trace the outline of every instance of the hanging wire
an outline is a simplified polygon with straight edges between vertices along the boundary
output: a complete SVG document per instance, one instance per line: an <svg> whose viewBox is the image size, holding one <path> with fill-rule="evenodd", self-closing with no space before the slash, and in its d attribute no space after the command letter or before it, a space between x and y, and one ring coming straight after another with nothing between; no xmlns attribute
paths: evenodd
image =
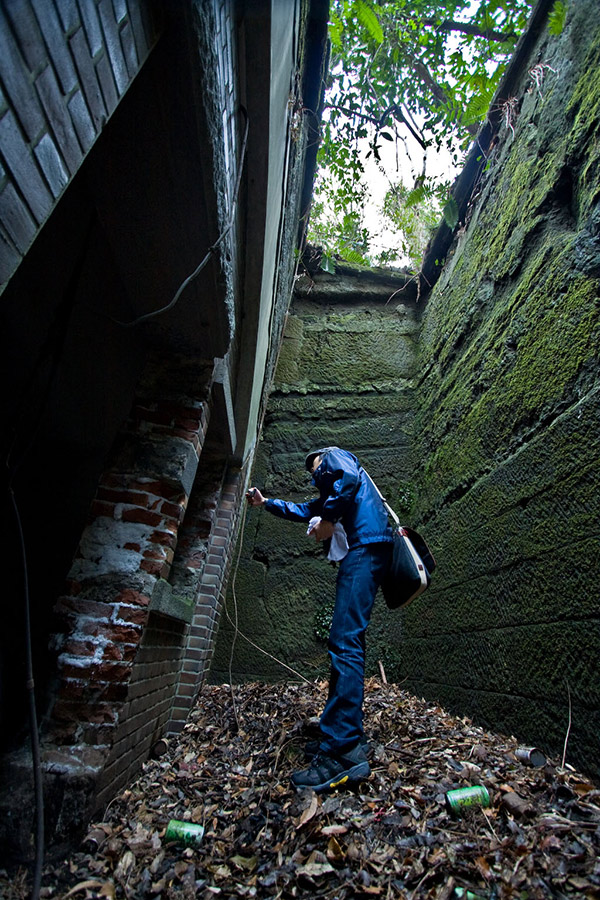
<svg viewBox="0 0 600 900"><path fill-rule="evenodd" d="M38 900L40 893L43 863L44 859L44 804L39 737L34 685L29 584L26 550L21 517L11 484L8 489L16 521L22 561L25 616L26 685L28 696L29 718L32 752L35 798L36 820L35 855L31 900Z"/></svg>
<svg viewBox="0 0 600 900"><path fill-rule="evenodd" d="M131 328L169 311L174 308L187 286L199 275L230 231L234 224L239 191L246 153L249 127L248 115L244 107L240 107L245 119L245 128L238 166L238 171L233 199L231 215L228 223L215 242L208 250L205 256L197 267L180 285L172 299L168 304L158 309L142 315L129 322L123 322L109 315L109 319L124 328Z"/></svg>

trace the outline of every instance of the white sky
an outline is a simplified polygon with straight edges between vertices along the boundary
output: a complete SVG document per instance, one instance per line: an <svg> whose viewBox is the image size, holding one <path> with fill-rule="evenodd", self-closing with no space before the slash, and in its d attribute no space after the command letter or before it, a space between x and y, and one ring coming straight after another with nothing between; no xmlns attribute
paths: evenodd
<svg viewBox="0 0 600 900"><path fill-rule="evenodd" d="M383 174L372 156L364 161L366 176L365 180L370 190L370 199L365 205L364 222L372 237L371 246L371 255L376 255L384 250L396 248L400 242L397 230L383 217L381 210L386 193L389 188L389 180L396 182L400 179L410 190L414 185L416 176L422 172L423 151L414 139L409 136L407 141L410 152L409 156L403 141L391 142L384 140L380 142L381 165L387 174ZM450 153L444 146L440 151L430 148L428 152L427 165L427 174L443 180L453 181L460 170L454 163ZM401 266L409 262L400 258L394 265Z"/></svg>

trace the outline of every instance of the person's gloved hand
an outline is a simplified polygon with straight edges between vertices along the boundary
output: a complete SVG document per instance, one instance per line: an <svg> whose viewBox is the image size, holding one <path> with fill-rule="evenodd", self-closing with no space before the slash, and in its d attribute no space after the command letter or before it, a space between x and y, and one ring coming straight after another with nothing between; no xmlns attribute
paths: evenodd
<svg viewBox="0 0 600 900"><path fill-rule="evenodd" d="M261 493L258 488L252 486L247 492L245 496L249 505L255 507L262 506L266 499Z"/></svg>

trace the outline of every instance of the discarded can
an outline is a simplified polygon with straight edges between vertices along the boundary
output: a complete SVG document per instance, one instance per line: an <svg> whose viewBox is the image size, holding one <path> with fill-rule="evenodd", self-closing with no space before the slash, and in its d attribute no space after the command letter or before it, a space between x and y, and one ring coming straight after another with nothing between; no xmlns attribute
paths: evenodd
<svg viewBox="0 0 600 900"><path fill-rule="evenodd" d="M188 846L198 846L202 841L204 833L204 827L200 825L189 822L175 820L171 819L168 824L164 837L166 841L177 841Z"/></svg>
<svg viewBox="0 0 600 900"><path fill-rule="evenodd" d="M164 755L168 751L169 747L169 742L167 738L161 738L156 741L152 747L151 754L153 758L158 758Z"/></svg>
<svg viewBox="0 0 600 900"><path fill-rule="evenodd" d="M446 806L449 812L456 813L460 813L462 809L473 806L490 807L491 803L488 791L484 786L477 785L448 791L446 794Z"/></svg>
<svg viewBox="0 0 600 900"><path fill-rule="evenodd" d="M514 816L520 818L532 818L535 813L534 809L527 801L522 798L514 791L508 791L502 796L501 807Z"/></svg>
<svg viewBox="0 0 600 900"><path fill-rule="evenodd" d="M546 758L542 751L535 747L520 747L514 753L515 757L521 762L534 767L543 767L546 763Z"/></svg>

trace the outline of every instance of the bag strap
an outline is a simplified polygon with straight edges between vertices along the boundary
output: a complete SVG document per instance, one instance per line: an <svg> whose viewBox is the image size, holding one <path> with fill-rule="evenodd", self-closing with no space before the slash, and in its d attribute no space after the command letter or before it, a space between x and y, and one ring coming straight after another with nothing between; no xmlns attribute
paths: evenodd
<svg viewBox="0 0 600 900"><path fill-rule="evenodd" d="M401 528L400 520L394 510L393 510L368 472L363 466L363 471L364 471L380 498L386 510L389 515L393 520L397 528Z"/></svg>

